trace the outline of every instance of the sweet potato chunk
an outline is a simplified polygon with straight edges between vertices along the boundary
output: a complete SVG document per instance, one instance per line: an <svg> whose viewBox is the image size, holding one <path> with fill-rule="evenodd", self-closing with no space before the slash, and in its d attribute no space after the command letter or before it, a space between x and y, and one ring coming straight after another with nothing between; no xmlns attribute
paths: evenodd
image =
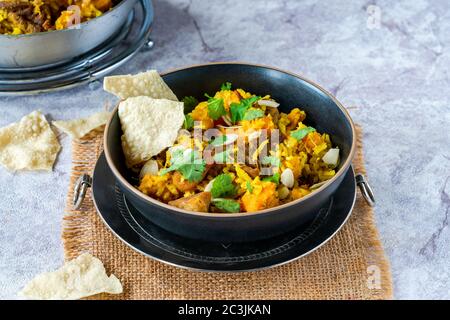
<svg viewBox="0 0 450 320"><path fill-rule="evenodd" d="M247 191L242 198L242 202L244 207L247 212L252 212L256 211L270 208L279 205L279 199L277 198L276 187L275 183L269 182L262 182L262 188L259 190L255 190L252 193Z"/></svg>
<svg viewBox="0 0 450 320"><path fill-rule="evenodd" d="M194 190L198 183L194 182L191 182L183 177L182 174L177 171L175 171L172 177L172 182L175 186L176 188L182 192L185 192Z"/></svg>
<svg viewBox="0 0 450 320"><path fill-rule="evenodd" d="M209 212L209 207L211 200L211 192L202 192L188 197L182 198L169 202L169 206L170 205L186 210L194 211L199 212Z"/></svg>

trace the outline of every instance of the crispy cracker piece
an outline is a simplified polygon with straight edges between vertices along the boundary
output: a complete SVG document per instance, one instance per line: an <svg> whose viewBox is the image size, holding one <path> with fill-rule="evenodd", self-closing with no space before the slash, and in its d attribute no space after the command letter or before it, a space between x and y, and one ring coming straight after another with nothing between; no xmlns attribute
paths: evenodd
<svg viewBox="0 0 450 320"><path fill-rule="evenodd" d="M80 139L92 131L97 129L105 125L111 114L110 112L100 112L92 115L86 118L77 119L66 121L53 121L52 124L59 129L69 135L74 139Z"/></svg>
<svg viewBox="0 0 450 320"><path fill-rule="evenodd" d="M57 155L61 147L55 135L45 117L38 111L34 111L17 122L9 125L0 129L0 163L8 169L13 171L20 170L44 170L51 171Z"/></svg>
<svg viewBox="0 0 450 320"><path fill-rule="evenodd" d="M156 99L166 99L175 101L179 101L177 97L162 79L156 70L149 70L149 71L132 75L120 75L105 77L104 80L104 90L113 94L122 99L126 99L130 97L147 96Z"/></svg>
<svg viewBox="0 0 450 320"><path fill-rule="evenodd" d="M41 300L73 300L82 298L101 293L119 294L123 292L122 286L118 278L113 275L107 276L103 263L97 258L88 253L83 253L75 259L65 263L62 267L55 271L41 274L37 276L26 285L19 295L32 299Z"/></svg>
<svg viewBox="0 0 450 320"><path fill-rule="evenodd" d="M143 96L138 97L132 97L120 102L118 112L123 132L122 139L122 146L125 156L127 166L131 168L136 165L143 163L159 153L166 148L172 146L184 121L184 108L182 102L177 102L165 99L154 99Z"/></svg>

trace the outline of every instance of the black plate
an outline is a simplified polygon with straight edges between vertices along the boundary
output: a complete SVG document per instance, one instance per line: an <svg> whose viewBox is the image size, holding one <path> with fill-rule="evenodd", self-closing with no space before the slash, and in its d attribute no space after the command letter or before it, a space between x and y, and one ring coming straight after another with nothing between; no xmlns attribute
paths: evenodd
<svg viewBox="0 0 450 320"><path fill-rule="evenodd" d="M229 243L217 243L183 238L167 231L157 226L148 220L127 201L117 184L114 177L107 164L103 153L99 159L94 170L92 191L95 205L100 216L104 222L115 235L133 249L149 257L168 264L180 267L204 271L248 271L272 267L287 263L304 256L315 250L332 238L348 219L353 208L356 196L356 187L353 169L349 170L339 188L331 198L326 207L319 211L314 221L285 234L268 239L257 241L237 244Z"/></svg>

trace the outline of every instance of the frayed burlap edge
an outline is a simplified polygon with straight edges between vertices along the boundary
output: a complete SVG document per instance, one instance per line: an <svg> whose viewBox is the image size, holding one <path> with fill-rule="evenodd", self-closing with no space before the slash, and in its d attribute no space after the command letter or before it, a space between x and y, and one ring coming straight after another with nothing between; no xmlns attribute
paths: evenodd
<svg viewBox="0 0 450 320"><path fill-rule="evenodd" d="M165 265L147 258L131 250L114 237L97 217L90 192L79 210L72 210L73 187L78 177L84 173L92 173L96 162L102 151L103 134L97 132L72 143L73 163L67 198L67 207L63 222L62 238L66 260L72 259L84 252L89 252L100 258L108 271L117 275L124 284L125 292L121 295L96 295L94 299L389 299L393 298L392 282L389 263L385 255L374 220L373 210L364 201L358 193L354 211L349 221L337 235L321 248L308 256L287 265L264 271L236 274L217 274L192 272ZM357 151L353 163L355 172L365 174L361 129L357 125ZM339 264L344 254L355 260L356 267L347 268L334 264ZM381 288L369 289L365 287L372 278L378 276L382 284ZM350 276L344 272L356 272L361 274ZM341 248L348 246L347 252L340 252ZM344 258L344 264L353 264ZM136 269L141 273L136 276ZM368 269L372 265L376 269Z"/></svg>

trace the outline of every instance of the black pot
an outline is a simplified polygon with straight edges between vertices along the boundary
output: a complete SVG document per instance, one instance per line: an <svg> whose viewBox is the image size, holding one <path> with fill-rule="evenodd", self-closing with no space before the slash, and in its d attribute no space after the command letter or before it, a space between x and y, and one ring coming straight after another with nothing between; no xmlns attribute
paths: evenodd
<svg viewBox="0 0 450 320"><path fill-rule="evenodd" d="M270 94L280 105L280 111L286 112L295 107L299 107L307 113L306 123L314 127L320 132L329 133L333 143L340 148L340 166L335 176L315 191L305 197L280 206L252 213L222 214L202 213L184 210L173 207L152 198L140 192L134 185L131 172L126 168L121 143L122 133L116 107L106 127L104 146L107 161L127 199L137 209L152 222L172 232L185 237L224 242L242 242L270 237L287 231L314 218L320 209L327 206L330 198L342 181L351 164L355 149L356 142L354 125L346 110L334 97L319 86L300 76L270 67L237 63L214 63L175 70L162 75L164 80L178 97L193 96L200 100L204 100L204 93L214 94L223 82L231 82L235 86L258 95Z"/></svg>

